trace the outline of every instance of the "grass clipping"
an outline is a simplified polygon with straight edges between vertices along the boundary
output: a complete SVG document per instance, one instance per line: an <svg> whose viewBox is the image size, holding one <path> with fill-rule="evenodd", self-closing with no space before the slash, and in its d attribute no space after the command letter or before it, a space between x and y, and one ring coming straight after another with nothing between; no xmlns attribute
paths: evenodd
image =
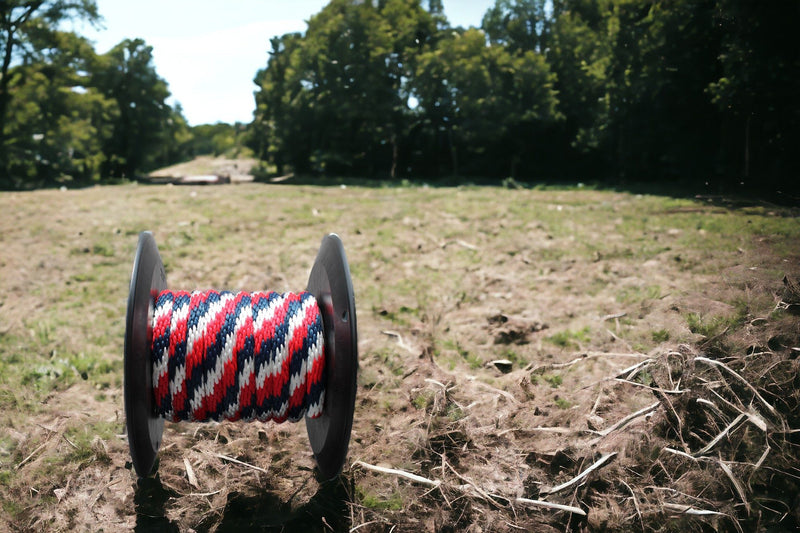
<svg viewBox="0 0 800 533"><path fill-rule="evenodd" d="M604 391L649 390L655 401L612 422L601 430L570 421L562 427L523 427L516 432L552 434L571 444L553 453L531 452L525 459L527 466L544 471L546 476L529 475L522 494L501 494L488 477L468 476L457 468L459 462L474 470L474 462L465 456L483 456L491 472L518 469L511 457L505 465L502 456L489 446L512 431L495 432L488 441L461 419L435 415L470 409L459 402L457 390L469 384L425 380L434 393L428 402L430 419L415 458L421 469L440 477L355 460L351 473L365 487L365 475L392 477L400 483L426 487L420 499L438 509L433 526L474 527L482 514L492 530L515 530L521 527L592 530L695 531L751 531L765 526L792 531L800 521L800 390L797 342L800 338L800 323L782 299L767 318L747 316L721 334L694 345L683 344L629 367L602 381L613 384ZM354 505L354 524L383 523L390 508L371 509ZM494 400L519 409L519 404L497 390ZM544 480L548 477L561 482L549 486ZM775 345L777 333L787 343ZM570 362L571 366L589 358L585 356ZM536 510L534 519L522 509Z"/></svg>

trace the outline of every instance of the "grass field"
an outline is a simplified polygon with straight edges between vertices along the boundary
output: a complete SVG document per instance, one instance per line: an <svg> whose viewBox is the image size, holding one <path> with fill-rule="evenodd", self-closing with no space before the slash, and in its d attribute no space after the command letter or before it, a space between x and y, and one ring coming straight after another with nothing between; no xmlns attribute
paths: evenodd
<svg viewBox="0 0 800 533"><path fill-rule="evenodd" d="M122 186L0 194L0 529L13 531L188 530L360 531L738 531L792 531L800 525L800 382L797 357L800 353L799 295L786 286L800 276L800 212L759 203L742 204L576 189L514 189L483 187L396 187L267 185L253 183L214 187ZM122 396L122 350L127 292L138 232L153 231L173 289L303 290L321 238L331 231L342 236L352 272L358 312L360 363L359 387L348 463L339 481L320 485L303 426L287 424L166 424L157 477L138 482L129 462ZM428 479L422 482L372 466L398 470Z"/></svg>

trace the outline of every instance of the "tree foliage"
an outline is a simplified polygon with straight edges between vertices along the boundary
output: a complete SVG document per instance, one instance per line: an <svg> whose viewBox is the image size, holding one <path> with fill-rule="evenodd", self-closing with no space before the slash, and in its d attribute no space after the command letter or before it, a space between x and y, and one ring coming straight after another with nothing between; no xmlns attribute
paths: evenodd
<svg viewBox="0 0 800 533"><path fill-rule="evenodd" d="M255 112L252 124L188 126L179 105L170 107L168 84L155 72L151 48L140 39L127 40L101 55L84 38L64 30L64 21L77 17L94 23L100 19L94 0L0 1L0 186L31 186L71 179L82 183L118 176L128 177L199 154L236 155L247 146L278 171L401 178L407 176L477 176L485 178L608 180L612 182L682 183L700 191L800 191L800 103L800 49L789 42L792 22L800 15L800 2L731 0L496 0L483 17L480 28L452 28L440 0L332 0L308 21L307 31L272 38L267 64L255 74Z"/></svg>
<svg viewBox="0 0 800 533"><path fill-rule="evenodd" d="M104 151L107 158L103 169L105 175L126 177L133 176L137 170L153 168L159 154L158 147L168 141L166 126L173 112L165 102L169 94L166 82L158 76L152 62L152 48L140 39L122 41L106 54L99 57L94 76L94 84L104 95L116 103L118 118L114 123L112 134L105 144Z"/></svg>
<svg viewBox="0 0 800 533"><path fill-rule="evenodd" d="M261 158L296 171L380 175L462 175L536 177L580 176L637 181L676 181L729 190L748 184L795 190L800 160L795 149L800 123L798 49L787 42L793 15L800 14L800 3L734 0L497 0L484 16L480 29L450 28L439 1L402 0L334 0L310 20L306 33L273 38L269 62L257 75L256 109L252 140Z"/></svg>
<svg viewBox="0 0 800 533"><path fill-rule="evenodd" d="M152 60L152 49L139 39L124 41L105 54L97 54L91 43L79 35L60 29L66 20L77 17L95 23L100 19L93 0L18 1L0 2L0 54L3 60L0 76L0 187L29 187L68 181L88 183L111 177L132 177L144 170L178 161L188 156L192 133L178 106L173 109L166 103L169 93L166 82L157 75Z"/></svg>

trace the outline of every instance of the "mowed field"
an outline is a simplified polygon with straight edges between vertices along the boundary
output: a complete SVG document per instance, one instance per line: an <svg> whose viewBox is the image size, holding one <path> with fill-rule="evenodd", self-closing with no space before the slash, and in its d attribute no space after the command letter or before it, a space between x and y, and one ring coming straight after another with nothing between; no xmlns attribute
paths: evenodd
<svg viewBox="0 0 800 533"><path fill-rule="evenodd" d="M129 185L0 194L0 530L9 531L229 530L402 532L443 531L793 531L800 523L800 381L798 377L800 244L799 211L765 204L671 198L575 188L293 186L252 183L203 187ZM131 468L123 406L123 334L130 276L139 231L153 231L172 289L303 290L323 235L335 231L345 243L356 295L360 359L359 385L349 459L339 480L319 484L303 424L166 423L157 476L139 481Z"/></svg>

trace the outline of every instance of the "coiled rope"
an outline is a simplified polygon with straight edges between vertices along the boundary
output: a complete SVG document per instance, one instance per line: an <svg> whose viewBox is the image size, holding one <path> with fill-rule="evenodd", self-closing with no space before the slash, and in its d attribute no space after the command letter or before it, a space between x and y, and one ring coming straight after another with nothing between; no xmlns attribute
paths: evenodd
<svg viewBox="0 0 800 533"><path fill-rule="evenodd" d="M154 405L157 416L174 422L220 420L298 421L304 416L315 418L322 413L324 398L324 335L322 318L315 297L309 293L197 291L193 292L164 290L158 296L153 317L152 356Z"/></svg>

